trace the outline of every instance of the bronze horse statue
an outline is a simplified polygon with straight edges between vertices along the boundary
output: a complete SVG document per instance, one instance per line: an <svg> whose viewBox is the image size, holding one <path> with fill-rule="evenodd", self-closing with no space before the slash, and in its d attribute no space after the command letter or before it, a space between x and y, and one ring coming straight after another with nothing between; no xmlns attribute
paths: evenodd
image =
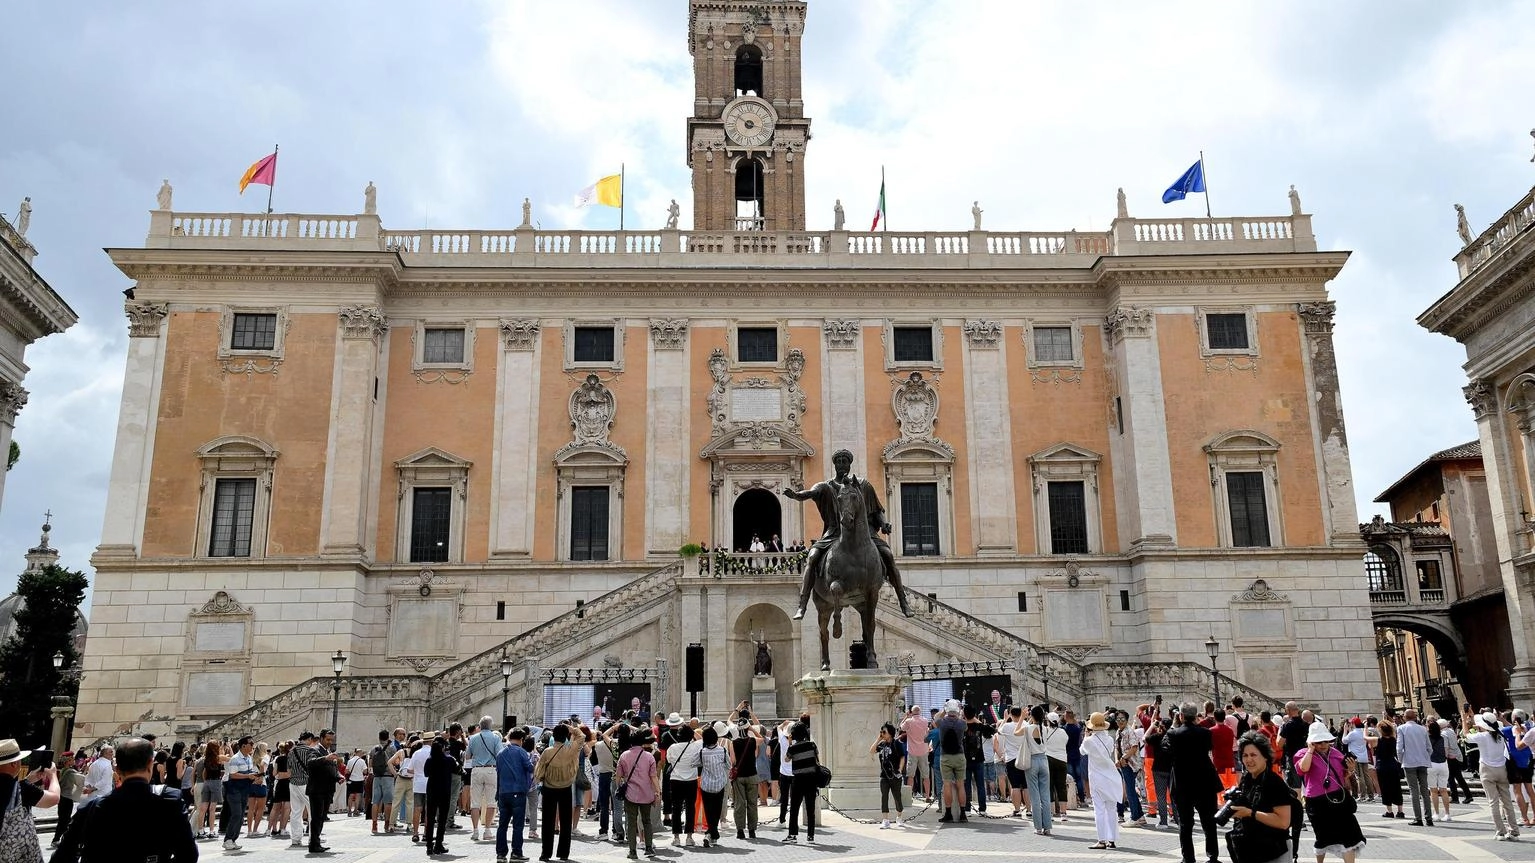
<svg viewBox="0 0 1535 863"><path fill-rule="evenodd" d="M840 533L826 550L812 596L818 615L822 671L830 671L829 637L842 638L842 608L858 608L862 619L862 639L870 666L878 663L874 644L876 607L884 581L884 564L872 537L862 488L849 482L838 487L836 501Z"/></svg>

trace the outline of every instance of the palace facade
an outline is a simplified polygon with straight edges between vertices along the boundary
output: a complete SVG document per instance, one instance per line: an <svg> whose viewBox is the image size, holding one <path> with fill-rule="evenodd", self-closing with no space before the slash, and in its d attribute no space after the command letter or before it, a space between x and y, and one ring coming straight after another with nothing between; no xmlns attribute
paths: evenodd
<svg viewBox="0 0 1535 863"><path fill-rule="evenodd" d="M816 512L780 495L830 475L830 453L845 447L882 494L915 617L902 618L889 591L880 609L880 660L914 677L919 699L954 680L999 681L1017 699L1079 704L1248 693L1248 701L1298 698L1334 714L1362 711L1380 692L1334 355L1329 285L1348 253L1318 250L1308 214L1219 219L1138 219L1121 206L1108 231L863 232L807 227L803 174L809 136L799 84L805 2L691 2L688 40L698 85L686 156L693 171L695 228L618 231L477 230L391 231L375 215L261 215L154 210L144 247L109 250L137 297L126 308L131 337L79 718L85 737L139 730L279 733L327 720L335 698L344 734L502 712L531 719L639 702L656 709L724 712L745 696L784 715L799 709L794 681L818 665L814 617L791 623L800 557L786 552L744 553L755 537L789 546L821 535ZM775 674L753 676L757 641L771 645ZM701 681L685 674L691 644L702 658ZM690 542L731 551L680 557Z"/></svg>

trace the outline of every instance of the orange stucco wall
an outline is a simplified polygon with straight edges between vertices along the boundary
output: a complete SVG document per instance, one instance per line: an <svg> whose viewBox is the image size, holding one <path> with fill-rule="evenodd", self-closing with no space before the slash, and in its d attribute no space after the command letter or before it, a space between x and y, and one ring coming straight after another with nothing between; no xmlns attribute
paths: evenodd
<svg viewBox="0 0 1535 863"><path fill-rule="evenodd" d="M1012 429L1019 552L1025 554L1049 553L1039 548L1030 456L1063 442L1085 448L1103 456L1099 466L1098 488L1103 549L1110 553L1119 551L1107 413L1109 400L1106 361L1101 328L1078 323L1081 328L1083 370L1059 369L1059 384L1048 369L1040 369L1040 380L1036 380L1026 361L1025 328L1007 328L1003 342L1008 354L1009 407Z"/></svg>
<svg viewBox="0 0 1535 863"><path fill-rule="evenodd" d="M952 470L953 490L951 501L954 525L954 548L946 553L958 556L974 556L976 548L972 527L968 441L965 418L969 409L963 378L965 339L961 326L944 326L942 347L944 372L935 384L940 396L940 408L935 433L954 448L955 456Z"/></svg>
<svg viewBox="0 0 1535 863"><path fill-rule="evenodd" d="M1255 360L1257 370L1208 369L1201 355L1197 316L1189 314L1158 314L1157 324L1179 545L1185 547L1215 547L1217 540L1207 455L1202 448L1220 433L1244 428L1264 432L1282 443L1277 457L1284 546L1313 546L1326 544L1304 373L1301 336L1296 315L1285 311L1257 314L1259 356ZM1245 366L1255 358L1241 357L1238 364Z"/></svg>
<svg viewBox="0 0 1535 863"><path fill-rule="evenodd" d="M216 312L173 312L169 317L165 359L143 543L144 556L186 556L207 552L195 548L202 468L195 451L225 434L260 438L279 452L273 483L266 555L308 555L317 554L337 323L334 315L292 314L284 340L284 358L276 374L224 373L218 362L221 316Z"/></svg>
<svg viewBox="0 0 1535 863"><path fill-rule="evenodd" d="M499 334L496 328L475 329L473 373L455 385L443 380L422 382L413 374L413 326L393 326L389 332L388 391L380 466L381 475L377 559L383 563L406 559L408 555L396 556L396 535L400 503L395 462L431 446L472 462L468 475L467 505L463 543L463 559L467 562L481 562L488 558L490 498L494 491L492 459Z"/></svg>

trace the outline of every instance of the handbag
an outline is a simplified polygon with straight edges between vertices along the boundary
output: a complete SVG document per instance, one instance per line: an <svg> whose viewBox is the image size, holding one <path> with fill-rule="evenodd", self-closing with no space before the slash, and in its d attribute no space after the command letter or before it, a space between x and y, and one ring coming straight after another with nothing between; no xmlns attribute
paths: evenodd
<svg viewBox="0 0 1535 863"><path fill-rule="evenodd" d="M1323 797L1327 805L1347 814L1353 815L1357 810L1357 802L1352 793L1342 781L1338 780L1340 785L1341 799L1334 799L1329 792L1324 790ZM1329 751L1329 755L1324 762L1329 781L1337 778L1333 770Z"/></svg>
<svg viewBox="0 0 1535 863"><path fill-rule="evenodd" d="M832 773L830 769L823 764L817 764L815 770L815 783L817 788L826 788L831 784L832 778Z"/></svg>

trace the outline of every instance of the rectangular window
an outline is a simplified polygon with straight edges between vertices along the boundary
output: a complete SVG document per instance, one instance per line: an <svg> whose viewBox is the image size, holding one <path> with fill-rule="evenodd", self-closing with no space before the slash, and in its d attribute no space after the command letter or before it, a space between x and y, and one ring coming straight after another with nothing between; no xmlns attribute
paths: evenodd
<svg viewBox="0 0 1535 863"><path fill-rule="evenodd" d="M258 350L269 351L275 348L277 317L276 313L238 313L234 315L230 349L235 350Z"/></svg>
<svg viewBox="0 0 1535 863"><path fill-rule="evenodd" d="M1232 544L1236 547L1267 547L1271 545L1264 477L1263 472L1227 472L1226 483L1231 522Z"/></svg>
<svg viewBox="0 0 1535 863"><path fill-rule="evenodd" d="M1019 591L1017 595L1018 599L1018 612L1027 612L1028 610L1027 594L1023 591Z"/></svg>
<svg viewBox="0 0 1535 863"><path fill-rule="evenodd" d="M421 487L412 489L412 525L410 543L410 562L445 562L449 560L449 550L451 515L451 489L444 487Z"/></svg>
<svg viewBox="0 0 1535 863"><path fill-rule="evenodd" d="M1072 331L1070 327L1033 327L1035 355L1036 362L1070 362L1074 360Z"/></svg>
<svg viewBox="0 0 1535 863"><path fill-rule="evenodd" d="M1048 483L1048 500L1052 554L1088 554L1087 524L1085 498L1085 483L1081 481L1053 481Z"/></svg>
<svg viewBox="0 0 1535 863"><path fill-rule="evenodd" d="M496 620L501 621L505 621L506 601L498 601L496 605Z"/></svg>
<svg viewBox="0 0 1535 863"><path fill-rule="evenodd" d="M571 541L570 559L596 561L609 559L608 539L609 533L609 486L572 487L570 530Z"/></svg>
<svg viewBox="0 0 1535 863"><path fill-rule="evenodd" d="M615 334L613 328L604 326L574 326L573 361L579 363L610 363L614 361Z"/></svg>
<svg viewBox="0 0 1535 863"><path fill-rule="evenodd" d="M424 330L423 339L422 364L460 364L464 363L465 332L463 328L429 328Z"/></svg>
<svg viewBox="0 0 1535 863"><path fill-rule="evenodd" d="M255 478L216 479L214 498L209 557L250 557L251 546L257 483Z"/></svg>
<svg viewBox="0 0 1535 863"><path fill-rule="evenodd" d="M769 363L777 361L777 350L778 330L773 327L739 327L737 333L738 362L753 363L762 362Z"/></svg>
<svg viewBox="0 0 1535 863"><path fill-rule="evenodd" d="M1249 348L1249 341L1247 327L1247 316L1241 313L1206 314L1208 345L1211 350L1245 350Z"/></svg>
<svg viewBox="0 0 1535 863"><path fill-rule="evenodd" d="M901 483L901 525L903 556L934 556L940 554L937 491L937 483Z"/></svg>
<svg viewBox="0 0 1535 863"><path fill-rule="evenodd" d="M898 326L893 328L893 360L898 363L930 363L934 361L933 329L929 326Z"/></svg>
<svg viewBox="0 0 1535 863"><path fill-rule="evenodd" d="M1128 590L1119 590L1121 611L1131 611L1131 605L1130 594Z"/></svg>
<svg viewBox="0 0 1535 863"><path fill-rule="evenodd" d="M1415 564L1418 577L1418 585L1420 590L1443 590L1441 575L1440 564L1438 560L1416 560Z"/></svg>

